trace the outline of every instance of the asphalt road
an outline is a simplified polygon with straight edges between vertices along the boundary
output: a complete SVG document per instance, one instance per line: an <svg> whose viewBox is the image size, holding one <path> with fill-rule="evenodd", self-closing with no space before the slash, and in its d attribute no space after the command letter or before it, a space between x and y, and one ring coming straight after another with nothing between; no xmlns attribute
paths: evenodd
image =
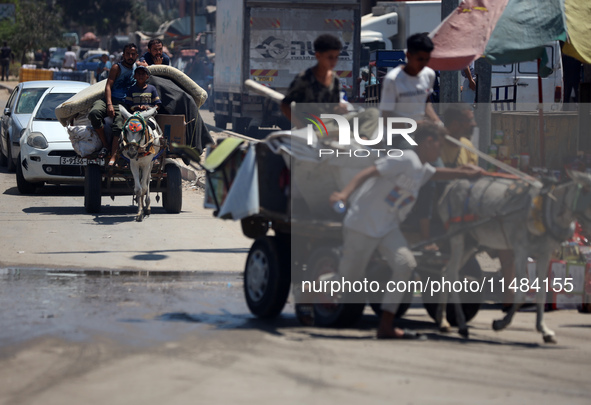
<svg viewBox="0 0 591 405"><path fill-rule="evenodd" d="M511 327L502 332L492 332L490 323L502 315L492 304L482 309L470 324L471 339L465 340L455 333L441 335L418 302L410 309L401 325L428 334L428 342L374 340L377 319L368 309L360 323L349 329L313 328L300 326L294 316L291 299L279 319L263 322L250 315L243 298L241 273L251 241L242 236L237 223L214 219L202 206L202 194L188 187L184 191L182 213L168 214L159 206L146 221L136 224L130 196L105 201L101 215L85 214L80 187L45 187L32 197L19 195L13 174L0 167L0 404L127 404L249 403L258 404L346 403L561 404L588 404L591 393L589 381L591 316L571 310L546 313L547 324L557 332L558 345L544 345L534 326L534 313L518 312Z"/></svg>

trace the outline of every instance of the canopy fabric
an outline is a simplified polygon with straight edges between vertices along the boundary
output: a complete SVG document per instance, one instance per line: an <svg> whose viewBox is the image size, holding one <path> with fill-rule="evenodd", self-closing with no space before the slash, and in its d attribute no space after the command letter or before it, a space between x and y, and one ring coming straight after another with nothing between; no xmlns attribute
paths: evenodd
<svg viewBox="0 0 591 405"><path fill-rule="evenodd" d="M546 53L544 49L544 45L556 40L566 40L566 23L564 15L564 0L543 0L543 6L539 0L510 0L496 26L485 49L485 56L493 64L509 64L539 59L546 60Z"/></svg>
<svg viewBox="0 0 591 405"><path fill-rule="evenodd" d="M169 37L190 37L191 31L190 27L191 23L191 20L189 16L185 17L179 18L167 22L161 25L158 30L157 34L163 34ZM195 34L199 33L206 30L207 24L206 17L201 15L197 15L194 19L194 30Z"/></svg>
<svg viewBox="0 0 591 405"><path fill-rule="evenodd" d="M573 57L585 63L591 64L591 2L588 0L565 0L565 10L567 27L569 40L563 47L563 53Z"/></svg>
<svg viewBox="0 0 591 405"><path fill-rule="evenodd" d="M434 43L435 47L431 55L429 66L435 70L461 70L482 55L494 28L509 0L464 0L430 35Z"/></svg>

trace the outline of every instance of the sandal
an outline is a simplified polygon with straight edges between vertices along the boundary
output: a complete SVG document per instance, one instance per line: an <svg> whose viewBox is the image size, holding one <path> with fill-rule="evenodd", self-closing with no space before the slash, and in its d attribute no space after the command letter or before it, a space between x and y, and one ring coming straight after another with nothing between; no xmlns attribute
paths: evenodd
<svg viewBox="0 0 591 405"><path fill-rule="evenodd" d="M104 147L99 151L98 158L101 159L105 158L108 153L107 148Z"/></svg>
<svg viewBox="0 0 591 405"><path fill-rule="evenodd" d="M427 336L416 332L405 329L402 331L404 332L402 336L386 335L377 335L377 339L382 340L382 339L395 340L409 340L424 341L428 340Z"/></svg>

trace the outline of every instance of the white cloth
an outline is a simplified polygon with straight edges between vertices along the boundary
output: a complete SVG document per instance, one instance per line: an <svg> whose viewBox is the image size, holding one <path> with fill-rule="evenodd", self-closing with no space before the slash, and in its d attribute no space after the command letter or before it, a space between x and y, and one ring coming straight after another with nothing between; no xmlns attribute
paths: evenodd
<svg viewBox="0 0 591 405"><path fill-rule="evenodd" d="M386 75L383 86L381 96L381 100L379 108L381 112L388 111L393 111L396 116L411 118L418 121L425 119L425 109L427 97L432 93L436 75L432 69L427 67L423 68L416 76L410 76L403 70L403 66L399 66L392 70Z"/></svg>
<svg viewBox="0 0 591 405"><path fill-rule="evenodd" d="M64 59L63 68L74 69L76 68L76 54L72 51L67 51L64 56Z"/></svg>
<svg viewBox="0 0 591 405"><path fill-rule="evenodd" d="M435 168L427 163L423 164L416 153L411 150L405 150L402 158L387 157L379 159L375 162L379 175L369 179L362 185L353 197L344 222L344 226L375 238L381 238L399 226L407 216L415 202L420 188L435 172Z"/></svg>
<svg viewBox="0 0 591 405"><path fill-rule="evenodd" d="M251 144L245 157L240 166L224 202L220 208L218 217L222 218L230 215L233 220L239 220L258 213L260 205L259 201L258 172L255 156L255 145Z"/></svg>

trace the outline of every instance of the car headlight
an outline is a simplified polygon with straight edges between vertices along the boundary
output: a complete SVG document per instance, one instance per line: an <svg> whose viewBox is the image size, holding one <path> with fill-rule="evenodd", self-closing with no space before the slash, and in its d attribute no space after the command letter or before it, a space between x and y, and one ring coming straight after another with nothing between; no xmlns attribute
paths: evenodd
<svg viewBox="0 0 591 405"><path fill-rule="evenodd" d="M49 146L47 140L42 133L38 132L31 132L28 137L26 143L30 146L34 148L41 149L45 149Z"/></svg>

